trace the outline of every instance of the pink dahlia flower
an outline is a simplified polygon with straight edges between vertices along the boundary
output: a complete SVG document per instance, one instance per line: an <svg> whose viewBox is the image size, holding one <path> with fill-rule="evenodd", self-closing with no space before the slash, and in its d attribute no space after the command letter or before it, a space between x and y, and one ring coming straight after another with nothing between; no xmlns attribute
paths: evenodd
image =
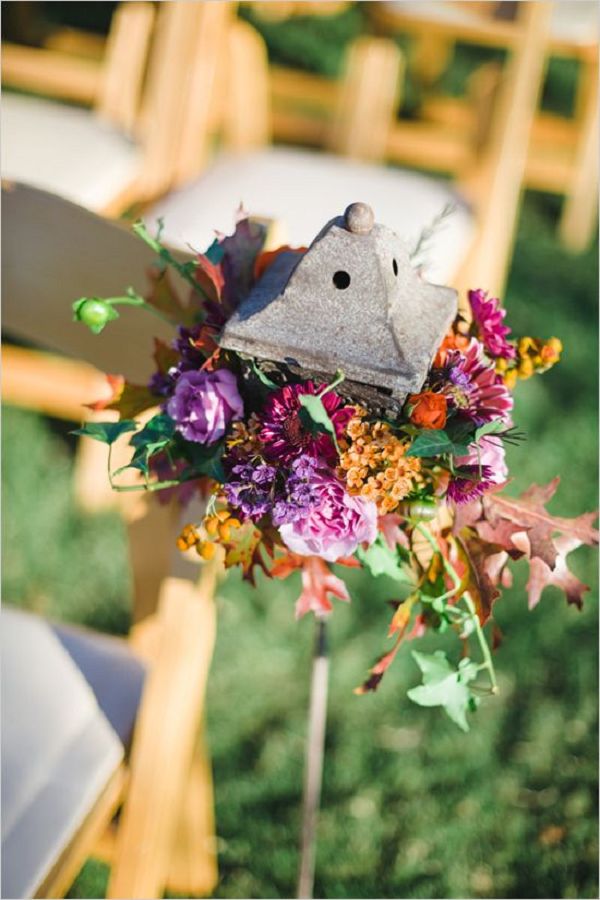
<svg viewBox="0 0 600 900"><path fill-rule="evenodd" d="M377 536L377 509L375 503L347 493L342 482L332 476L316 473L310 485L314 492L315 501L310 512L293 522L281 526L279 530L282 540L291 551L304 556L317 556L332 563L340 558L352 555L360 543L365 542L371 544Z"/></svg>
<svg viewBox="0 0 600 900"><path fill-rule="evenodd" d="M300 416L301 406L299 396L305 394L316 395L325 388L326 384L316 385L310 380L301 384L288 385L270 393L260 417L262 422L262 426L259 437L264 446L264 454L267 459L287 462L301 453L307 453L313 456L322 458L332 464L336 462L337 456L334 444L330 436L322 433L313 434L304 425ZM341 437L347 424L354 414L354 407L344 405L344 400L336 393L329 391L322 398L323 404L335 428L337 437Z"/></svg>
<svg viewBox="0 0 600 900"><path fill-rule="evenodd" d="M502 378L496 374L494 367L484 359L480 342L473 338L466 349L460 351L456 350L448 352L444 368L449 382L444 389L450 406L454 407L458 413L470 419L479 425L497 419L508 421L513 405L513 399Z"/></svg>
<svg viewBox="0 0 600 900"><path fill-rule="evenodd" d="M508 478L508 471L505 460L505 451L500 438L486 436L479 441L479 454L475 444L471 444L469 455L455 459L456 471L449 484L447 494L447 498L458 504L467 502L480 496L493 485L503 483Z"/></svg>
<svg viewBox="0 0 600 900"><path fill-rule="evenodd" d="M514 359L516 355L516 347L507 341L507 337L510 333L511 329L504 325L503 321L506 315L506 310L501 309L499 298L488 298L487 292L479 289L469 291L468 296L473 315L473 319L480 339L489 355L495 358L501 357L508 359Z"/></svg>
<svg viewBox="0 0 600 900"><path fill-rule="evenodd" d="M190 371L182 373L177 382L174 393L166 407L167 412L176 423L176 428L187 440L204 444L211 444L222 438L231 420L243 417L243 402L238 392L236 379L233 373L223 368L212 372L200 371Z"/></svg>
<svg viewBox="0 0 600 900"><path fill-rule="evenodd" d="M505 452L501 437L484 436L479 442L479 455L475 444L470 445L470 452L466 457L455 458L455 462L457 466L468 465L478 465L487 466L490 471L490 479L492 483L499 484L505 482L508 476L508 471L505 460Z"/></svg>

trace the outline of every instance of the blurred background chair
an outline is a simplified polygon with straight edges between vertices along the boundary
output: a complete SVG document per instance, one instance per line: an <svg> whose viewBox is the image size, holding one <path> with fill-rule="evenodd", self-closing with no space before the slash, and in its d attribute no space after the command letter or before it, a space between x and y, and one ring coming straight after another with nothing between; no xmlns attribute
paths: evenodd
<svg viewBox="0 0 600 900"><path fill-rule="evenodd" d="M2 630L3 896L63 896L87 856L98 855L113 863L108 897L161 897L166 887L184 894L210 894L217 878L210 765L200 738L205 690L215 633L214 569L206 568L198 586L198 569L183 560L174 545L179 526L177 505L162 506L137 493L118 494L128 530L133 599L133 624L128 642L5 609ZM3 192L3 325L16 338L71 356L37 355L34 362L26 350L5 347L3 400L80 422L80 409L107 388L99 370L127 366L131 377L144 378L151 364L151 334L169 335L168 327L124 315L115 322L116 330L103 340L91 341L86 329L70 321L69 299L93 288L110 295L132 279L143 285L154 254L125 229L53 195L19 184ZM106 480L106 454L94 477ZM20 597L5 597L5 602L18 604Z"/></svg>
<svg viewBox="0 0 600 900"><path fill-rule="evenodd" d="M435 87L452 62L457 43L499 51L510 51L518 37L521 16L527 4L523 2L469 2L399 0L395 2L368 3L366 7L377 32L387 35L393 34L410 37L410 73L425 89L415 122L396 122L390 150L391 158L402 164L417 164L435 170L447 166L460 177L472 163L469 149L473 136L483 139L490 124L489 103L498 87L500 67L497 63L484 64L471 82L471 103L455 97L441 96ZM568 116L538 109L534 119L523 180L527 187L565 197L558 231L564 244L573 251L583 251L593 238L597 221L598 86L598 8L594 0L557 0L553 5L545 51L547 58L576 61L577 67L577 86L572 113Z"/></svg>
<svg viewBox="0 0 600 900"><path fill-rule="evenodd" d="M524 4L496 98L486 139L470 147L469 162L456 186L405 169L384 168L379 164L394 156L396 111L401 90L403 56L391 40L361 36L349 48L342 82L323 91L323 102L331 111L312 132L312 144L319 135L327 154L270 146L270 83L278 84L281 92L287 76L287 96L298 101L306 90L313 101L319 91L319 80L270 72L263 42L246 23L234 23L229 30L230 56L239 64L229 67L221 156L193 182L163 199L144 213L149 220L163 219L167 238L177 246L190 245L201 250L210 241L213 228L227 230L229 210L241 200L252 214L268 215L286 222L291 243L307 244L329 217L343 209L349 199L363 199L374 207L378 220L385 221L412 244L449 203L456 208L452 221L434 234L425 271L429 279L450 282L460 288L483 284L493 291L501 291L510 259L531 122L538 100L544 69L544 46L550 7L546 3ZM274 117L280 136L290 138L296 125L289 108ZM197 95L188 95L189 107L198 103ZM191 159L199 158L201 153L186 151Z"/></svg>
<svg viewBox="0 0 600 900"><path fill-rule="evenodd" d="M8 179L34 184L99 212L116 216L137 200L155 197L172 186L178 146L178 102L187 74L179 66L174 79L171 63L192 50L197 54L196 74L202 78L204 97L211 97L218 58L222 55L226 24L235 7L226 3L198 3L188 12L178 3L153 4L144 2L123 2L115 8L107 41L74 30L46 36L46 46L34 47L4 41L2 53L2 176ZM193 124L210 133L214 106L207 100L195 113ZM43 96L24 95L24 91Z"/></svg>

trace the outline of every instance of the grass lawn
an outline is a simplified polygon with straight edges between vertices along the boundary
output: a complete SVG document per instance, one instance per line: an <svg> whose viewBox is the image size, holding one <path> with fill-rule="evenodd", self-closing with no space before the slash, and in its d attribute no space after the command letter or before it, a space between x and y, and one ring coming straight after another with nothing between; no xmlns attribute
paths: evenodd
<svg viewBox="0 0 600 900"><path fill-rule="evenodd" d="M408 651L402 652L376 695L358 697L351 692L384 647L389 610L384 601L395 594L393 584L350 572L351 606L339 604L332 619L332 682L316 881L316 897L508 897L597 898L597 578L595 553L585 547L573 554L573 569L592 588L582 612L569 608L557 590L547 589L537 610L527 611L523 565L515 566L515 585L496 606L496 618L506 638L496 654L501 694L482 703L465 736L439 710L416 708L404 695L420 678ZM248 589L234 572L220 590L218 639L209 687L208 730L214 766L221 880L216 897L291 897L295 889L306 710L313 621L293 622L293 603L298 592L297 580L273 583L261 578L257 591ZM546 197L529 195L524 205L506 301L514 333L561 337L565 346L563 362L547 375L518 385L514 418L528 440L509 452L514 492L562 473L563 483L550 510L568 516L597 506L597 251L571 257L554 238L557 204ZM33 414L5 407L2 437L4 486L3 577L4 601L112 632L125 632L129 621L129 586L122 525L114 515L84 516L75 509L70 491L74 449L64 427ZM107 869L90 860L71 889L69 897L104 897ZM442 640L421 642L425 651ZM345 21L353 34L354 18Z"/></svg>

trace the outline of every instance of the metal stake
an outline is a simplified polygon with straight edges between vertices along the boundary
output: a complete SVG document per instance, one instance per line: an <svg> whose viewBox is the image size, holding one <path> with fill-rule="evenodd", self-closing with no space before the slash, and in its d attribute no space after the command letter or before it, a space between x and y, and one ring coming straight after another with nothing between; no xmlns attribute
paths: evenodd
<svg viewBox="0 0 600 900"><path fill-rule="evenodd" d="M316 847L316 833L321 790L325 740L329 664L326 623L325 618L317 618L312 672L309 717L306 754L302 814L301 852L297 894L298 900L313 900Z"/></svg>

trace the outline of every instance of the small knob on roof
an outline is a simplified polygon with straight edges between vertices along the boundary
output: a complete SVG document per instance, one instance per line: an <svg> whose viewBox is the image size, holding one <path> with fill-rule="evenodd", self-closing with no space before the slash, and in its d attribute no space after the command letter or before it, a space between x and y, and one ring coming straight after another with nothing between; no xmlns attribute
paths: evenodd
<svg viewBox="0 0 600 900"><path fill-rule="evenodd" d="M364 235L369 234L372 229L374 222L374 216L372 208L368 204L361 202L355 202L348 206L345 212L344 217L346 227L351 233Z"/></svg>

